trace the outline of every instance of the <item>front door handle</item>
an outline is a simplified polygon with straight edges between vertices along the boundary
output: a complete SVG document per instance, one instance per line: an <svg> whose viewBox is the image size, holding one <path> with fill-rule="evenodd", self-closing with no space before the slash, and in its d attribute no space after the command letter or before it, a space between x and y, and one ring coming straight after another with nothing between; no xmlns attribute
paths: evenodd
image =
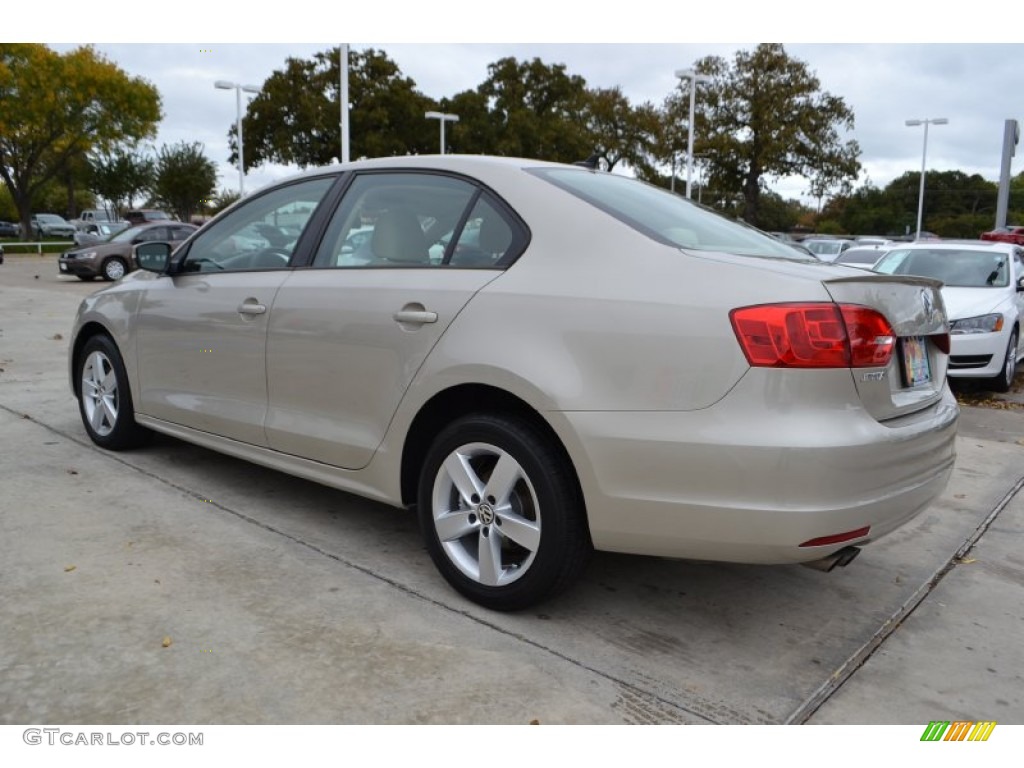
<svg viewBox="0 0 1024 768"><path fill-rule="evenodd" d="M259 303L254 299L248 299L240 305L237 310L240 314L247 315L257 315L264 314L267 309L266 305Z"/></svg>
<svg viewBox="0 0 1024 768"><path fill-rule="evenodd" d="M436 312L421 310L402 310L395 313L393 317L395 321L400 323L419 324L435 323L439 317Z"/></svg>

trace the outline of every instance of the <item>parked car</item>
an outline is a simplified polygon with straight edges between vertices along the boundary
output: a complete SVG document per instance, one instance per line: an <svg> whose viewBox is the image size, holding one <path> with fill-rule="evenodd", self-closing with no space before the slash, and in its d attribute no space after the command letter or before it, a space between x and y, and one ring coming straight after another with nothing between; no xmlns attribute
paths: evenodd
<svg viewBox="0 0 1024 768"><path fill-rule="evenodd" d="M32 216L31 221L32 228L36 238L53 237L72 238L76 228L62 217L56 214L40 213Z"/></svg>
<svg viewBox="0 0 1024 768"><path fill-rule="evenodd" d="M1021 333L1021 320L1024 312L1024 249L1007 243L993 242L970 243L918 243L894 248L873 268L878 272L891 275L918 275L943 281L942 293L950 321L950 355L948 373L949 377L979 379L995 390L1005 392L1012 386L1017 364L1024 353L1024 338Z"/></svg>
<svg viewBox="0 0 1024 768"><path fill-rule="evenodd" d="M428 551L445 580L469 598L493 609L522 609L564 588L580 574L592 549L747 563L811 563L824 569L849 562L859 550L917 516L945 487L952 470L958 408L946 382L948 327L937 282L826 265L669 192L627 177L541 161L451 155L381 158L307 172L254 193L210 222L179 247L149 242L135 247L141 270L83 300L74 323L69 350L70 379L86 432L97 445L117 451L139 445L151 429L418 513ZM297 241L239 251L239 236L289 215L301 229ZM347 266L352 234L370 225L370 260ZM452 232L436 265L429 252Z"/></svg>
<svg viewBox="0 0 1024 768"><path fill-rule="evenodd" d="M199 228L189 224L173 222L165 224L143 224L126 229L114 235L106 241L70 250L62 254L57 261L60 274L74 275L83 280L88 281L100 277L109 281L117 280L136 268L132 248L139 243L157 241L178 245Z"/></svg>
<svg viewBox="0 0 1024 768"><path fill-rule="evenodd" d="M0 264L1 266L4 262L4 250L2 244L0 244Z"/></svg>
<svg viewBox="0 0 1024 768"><path fill-rule="evenodd" d="M0 221L0 237L6 237L11 238L20 237L21 232L19 224L10 222Z"/></svg>
<svg viewBox="0 0 1024 768"><path fill-rule="evenodd" d="M833 263L870 270L881 257L885 255L892 246L872 245L851 247L834 259Z"/></svg>
<svg viewBox="0 0 1024 768"><path fill-rule="evenodd" d="M823 261L832 261L842 253L853 245L852 241L839 239L824 239L812 238L801 241L801 244L812 252Z"/></svg>
<svg viewBox="0 0 1024 768"><path fill-rule="evenodd" d="M73 237L76 246L81 247L107 241L116 234L129 228L128 222L124 221L117 222L95 223L88 224L76 232Z"/></svg>
<svg viewBox="0 0 1024 768"><path fill-rule="evenodd" d="M1020 226L1003 226L995 229L991 231L982 233L980 236L980 240L1012 243L1018 245L1024 245L1024 227Z"/></svg>
<svg viewBox="0 0 1024 768"><path fill-rule="evenodd" d="M136 209L127 211L125 218L131 225L154 222L168 222L173 221L172 217L164 211L152 209Z"/></svg>

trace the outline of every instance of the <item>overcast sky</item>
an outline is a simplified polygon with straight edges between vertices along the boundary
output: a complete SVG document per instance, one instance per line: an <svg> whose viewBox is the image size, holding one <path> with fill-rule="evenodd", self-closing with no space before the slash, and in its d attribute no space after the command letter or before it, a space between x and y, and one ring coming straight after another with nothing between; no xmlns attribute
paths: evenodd
<svg viewBox="0 0 1024 768"><path fill-rule="evenodd" d="M199 140L219 168L219 186L237 189L237 172L228 162L227 132L235 119L235 94L213 88L214 80L225 79L258 86L290 56L305 58L338 44L348 29L353 49L382 48L425 95L437 99L476 86L487 77L487 65L507 55L565 64L570 73L583 76L590 87L620 86L631 101L660 103L677 83L672 73L709 54L727 57L764 41L783 41L789 54L809 64L826 91L843 98L855 113L856 125L850 136L861 144L862 179L882 186L904 172L921 169L922 129L905 127L905 119L947 117L950 125L929 128L928 169L961 170L997 181L1004 120L1024 120L1024 44L1012 42L1017 20L998 21L1000 7L986 0L970 5L970 17L922 26L911 13L874 0L840 6L846 16L859 11L859 18L841 20L819 2L776 2L769 18L762 3L732 2L726 11L664 18L664 4L643 0L612 6L622 13L608 18L590 3L585 14L551 9L552 3L523 0L504 5L492 2L377 3L382 10L344 8L352 3L322 6L275 4L272 18L262 18L259 3L246 6L246 21L239 27L227 11L211 10L188 0L134 23L83 27L60 15L56 24L40 28L38 11L14 24L12 37L47 43L62 51L89 41L127 72L147 79L161 91L164 114L156 144ZM245 184L249 192L289 173L289 168L252 169ZM772 185L786 197L798 196L807 185L798 179ZM231 42L165 42L201 34ZM82 20L82 6L68 4L68 13ZM310 37L335 30L338 41ZM1019 155L1013 159L1012 172L1019 173L1024 166ZM698 43L697 38L740 42Z"/></svg>

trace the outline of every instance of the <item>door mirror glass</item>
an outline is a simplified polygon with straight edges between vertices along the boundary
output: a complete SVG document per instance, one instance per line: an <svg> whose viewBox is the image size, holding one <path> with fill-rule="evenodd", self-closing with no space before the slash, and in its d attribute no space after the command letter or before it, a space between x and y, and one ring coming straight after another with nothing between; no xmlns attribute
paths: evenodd
<svg viewBox="0 0 1024 768"><path fill-rule="evenodd" d="M166 271L168 266L172 249L170 243L160 242L148 242L137 245L134 250L135 258L139 268L153 272L162 273Z"/></svg>

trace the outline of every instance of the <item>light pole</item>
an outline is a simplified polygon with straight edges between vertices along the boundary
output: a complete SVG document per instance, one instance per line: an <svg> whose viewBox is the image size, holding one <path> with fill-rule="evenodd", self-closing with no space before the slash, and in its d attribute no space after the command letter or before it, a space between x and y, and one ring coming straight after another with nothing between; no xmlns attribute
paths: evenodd
<svg viewBox="0 0 1024 768"><path fill-rule="evenodd" d="M683 70L676 70L675 74L676 78L689 80L689 116L688 139L687 172L686 198L691 199L693 162L695 107L695 91L697 82L710 82L710 77L698 75L694 69L687 69Z"/></svg>
<svg viewBox="0 0 1024 768"><path fill-rule="evenodd" d="M917 227L915 241L920 239L922 227L923 207L925 184L926 161L928 138L928 128L930 124L939 125L944 125L949 123L948 118L932 118L930 119L909 119L905 121L905 125L909 127L924 126L923 143L922 164L919 195L919 200L917 220Z"/></svg>
<svg viewBox="0 0 1024 768"><path fill-rule="evenodd" d="M440 123L440 154L445 155L445 122L459 122L459 116L454 114L448 114L435 111L429 111L425 113L425 118L438 119Z"/></svg>
<svg viewBox="0 0 1024 768"><path fill-rule="evenodd" d="M248 93L258 93L259 89L255 86L238 84L232 82L219 80L215 82L215 88L227 90L234 89L236 92L236 134L238 149L239 191L240 195L244 197L244 172L242 126L241 92L244 91Z"/></svg>

